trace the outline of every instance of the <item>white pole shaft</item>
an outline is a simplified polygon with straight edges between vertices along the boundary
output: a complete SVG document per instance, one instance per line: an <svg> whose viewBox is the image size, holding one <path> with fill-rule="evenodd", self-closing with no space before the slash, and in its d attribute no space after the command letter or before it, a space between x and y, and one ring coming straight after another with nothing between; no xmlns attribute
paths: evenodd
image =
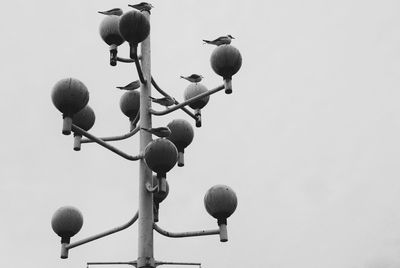
<svg viewBox="0 0 400 268"><path fill-rule="evenodd" d="M138 253L137 266L138 268L147 267L155 267L155 263L153 254L153 194L146 189L146 183L152 183L152 173L145 163L144 159L141 159L139 165L139 208L138 231ZM141 85L140 104L140 121L141 127L149 129L152 125L151 115L149 111L151 104L148 97L151 96L151 66L150 43L150 34L141 44L141 56L142 54L141 64L143 75L147 82ZM145 148L152 139L149 132L140 130L140 151L143 152ZM148 12L144 11L143 13L150 21L150 16Z"/></svg>

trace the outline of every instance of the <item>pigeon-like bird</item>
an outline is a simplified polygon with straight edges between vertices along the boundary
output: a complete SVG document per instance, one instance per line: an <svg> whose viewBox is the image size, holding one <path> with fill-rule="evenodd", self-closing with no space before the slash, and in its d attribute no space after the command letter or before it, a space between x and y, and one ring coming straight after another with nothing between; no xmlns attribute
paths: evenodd
<svg viewBox="0 0 400 268"><path fill-rule="evenodd" d="M209 40L203 40L205 43L214 45L219 46L225 44L230 44L232 39L236 39L234 37L228 34L229 35L219 37L216 39L211 41Z"/></svg>
<svg viewBox="0 0 400 268"><path fill-rule="evenodd" d="M176 103L174 102L176 101L173 97L167 96L168 97L156 98L150 97L151 101L159 104L163 106L168 107Z"/></svg>
<svg viewBox="0 0 400 268"><path fill-rule="evenodd" d="M182 76L179 76L182 78L188 80L188 81L193 83L197 83L201 81L203 77L202 75L194 74L191 75L186 77Z"/></svg>
<svg viewBox="0 0 400 268"><path fill-rule="evenodd" d="M105 11L98 11L98 13L106 15L113 15L120 16L124 13L123 12L121 8L115 8Z"/></svg>
<svg viewBox="0 0 400 268"><path fill-rule="evenodd" d="M142 127L140 128L158 137L163 138L169 137L171 134L171 130L167 127L149 128L151 129L144 128Z"/></svg>
<svg viewBox="0 0 400 268"><path fill-rule="evenodd" d="M141 3L133 5L127 5L129 6L140 11L146 11L150 13L150 11L154 6L152 4L145 2L141 2Z"/></svg>
<svg viewBox="0 0 400 268"><path fill-rule="evenodd" d="M125 86L117 86L116 88L123 90L125 90L129 91L134 90L140 87L140 82L141 81L138 80L134 81Z"/></svg>

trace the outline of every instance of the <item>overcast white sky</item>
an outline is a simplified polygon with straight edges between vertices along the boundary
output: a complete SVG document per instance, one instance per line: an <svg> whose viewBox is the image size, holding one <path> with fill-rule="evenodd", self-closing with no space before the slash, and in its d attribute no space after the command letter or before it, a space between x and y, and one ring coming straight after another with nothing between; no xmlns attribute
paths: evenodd
<svg viewBox="0 0 400 268"><path fill-rule="evenodd" d="M203 208L203 194L214 184L228 184L237 192L239 204L236 213L228 220L229 242L222 245L215 236L174 240L155 234L155 256L157 260L202 262L205 268L221 267L322 268L400 268L400 105L400 1L357 0L209 1L152 1L155 7L151 17L152 61L153 75L162 87L181 101L187 83L178 76L194 73L203 73L205 85L211 89L222 82L208 64L213 47L202 44L201 39L211 39L228 33L236 37L233 43L243 54L243 67L233 79L233 95L215 94L203 111L203 127L195 130L195 139L186 152L186 167L173 169L169 175L170 195L161 206L160 226L171 231L186 231L216 228L216 223ZM127 161L96 145L84 145L80 153L72 151L72 137L61 136L61 116L51 103L50 91L59 79L72 76L84 82L90 90L90 104L98 117L92 133L101 136L125 133L129 128L127 119L119 110L120 93L115 87L138 79L133 66L120 64L114 68L108 65L108 46L99 38L98 27L103 17L97 11L117 7L129 11L128 2L120 0L16 1L3 2L0 23L1 78L0 109L2 148L0 152L0 267L84 268L87 261L129 261L137 258L137 227L71 250L69 260L59 259L59 239L50 228L51 215L58 207L66 204L78 207L84 215L84 229L73 239L80 239L126 222L137 209L138 197L137 164ZM114 145L131 154L138 153L138 137ZM154 126L165 125L174 118L190 119L181 111L163 118L154 118ZM128 48L125 43L119 50L121 56L128 56Z"/></svg>

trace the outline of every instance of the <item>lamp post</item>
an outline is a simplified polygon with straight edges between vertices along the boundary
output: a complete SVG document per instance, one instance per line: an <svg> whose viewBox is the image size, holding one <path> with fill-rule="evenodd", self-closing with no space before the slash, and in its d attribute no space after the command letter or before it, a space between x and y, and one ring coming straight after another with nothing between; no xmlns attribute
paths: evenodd
<svg viewBox="0 0 400 268"><path fill-rule="evenodd" d="M61 258L68 258L70 249L125 229L138 221L138 253L136 261L120 262L88 262L87 265L129 264L140 268L145 267L155 267L159 265L200 265L200 263L183 263L160 261L154 260L153 243L153 230L167 237L183 237L213 235L219 235L221 243L227 241L226 219L236 210L237 200L235 193L228 186L218 185L211 188L207 193L204 200L206 209L210 214L218 220L219 229L175 233L166 231L157 225L158 217L159 203L167 197L169 189L166 179L166 174L174 167L177 162L179 167L184 166L183 151L193 141L194 131L189 122L183 119L175 119L164 128L170 136L153 139L152 134L157 135L156 129L152 125L152 116L159 116L171 113L179 108L194 119L197 127L201 127L201 120L200 109L205 107L211 95L224 89L227 94L232 92L232 77L241 67L241 55L237 49L228 44L219 46L215 49L211 57L211 64L214 71L223 77L225 84L210 90L200 83L191 83L186 89L184 95L184 102L180 103L174 99L174 105L162 111L152 110L151 105L152 85L161 95L173 98L158 86L151 73L150 24L150 11L145 9L140 11L128 11L121 16L115 15L109 15L100 23L100 36L110 47L110 66L116 66L117 62L134 63L140 83L140 91L129 91L122 96L120 102L121 111L129 118L131 128L128 133L117 136L99 138L87 131L94 125L95 118L93 110L88 106L89 94L85 85L77 79L69 78L57 82L52 91L52 99L55 106L63 115L63 122L62 134L67 135L74 131L74 150L81 151L81 144L94 142L130 161L139 161L139 208L137 213L125 224L72 243L69 240L82 228L83 218L79 210L73 207L63 207L56 211L52 219L53 230L61 237ZM133 137L138 131L140 135L140 146L138 154L132 156L113 146L109 142ZM129 58L118 57L118 46L126 41L130 44ZM138 47L140 43L140 56L138 56ZM186 106L191 107L195 112L190 111Z"/></svg>

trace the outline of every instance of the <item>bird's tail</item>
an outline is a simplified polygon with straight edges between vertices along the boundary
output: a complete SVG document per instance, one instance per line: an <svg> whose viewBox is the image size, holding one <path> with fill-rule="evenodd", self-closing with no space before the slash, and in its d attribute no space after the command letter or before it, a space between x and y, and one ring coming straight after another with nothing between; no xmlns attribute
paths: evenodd
<svg viewBox="0 0 400 268"><path fill-rule="evenodd" d="M124 87L119 86L115 87L122 90Z"/></svg>
<svg viewBox="0 0 400 268"><path fill-rule="evenodd" d="M181 75L180 78L186 79L185 78L185 77Z"/></svg>
<svg viewBox="0 0 400 268"><path fill-rule="evenodd" d="M98 11L98 13L106 15L107 14L103 11Z"/></svg>
<svg viewBox="0 0 400 268"><path fill-rule="evenodd" d="M142 130L146 130L144 131L150 132L149 129L142 127L141 128Z"/></svg>
<svg viewBox="0 0 400 268"><path fill-rule="evenodd" d="M148 97L152 100L155 100L155 98L151 96Z"/></svg>
<svg viewBox="0 0 400 268"><path fill-rule="evenodd" d="M212 42L208 40L201 40L205 43L203 44L210 44Z"/></svg>

